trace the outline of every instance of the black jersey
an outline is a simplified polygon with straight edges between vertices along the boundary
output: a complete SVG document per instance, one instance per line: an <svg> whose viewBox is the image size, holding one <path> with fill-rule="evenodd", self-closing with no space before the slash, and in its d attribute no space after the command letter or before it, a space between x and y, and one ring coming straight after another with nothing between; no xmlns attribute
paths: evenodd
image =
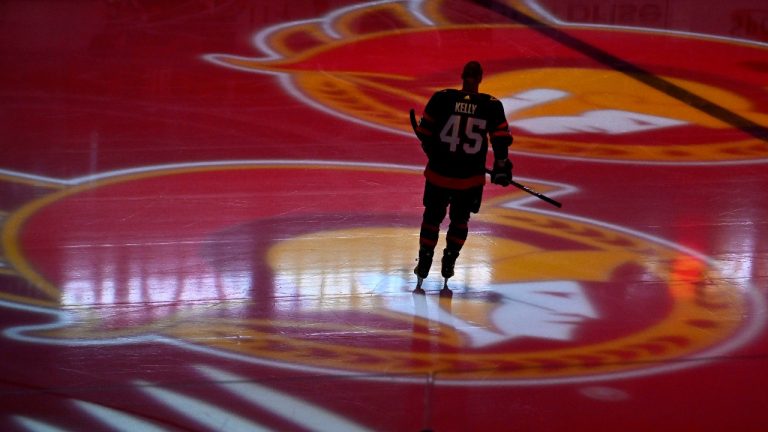
<svg viewBox="0 0 768 432"><path fill-rule="evenodd" d="M485 168L489 135L496 159L506 159L508 155L508 147L512 141L502 104L499 100L487 94L465 92L460 90L446 89L435 93L426 106L418 130L419 136L423 140L429 156L429 161L424 174L428 181L438 186L454 189L467 189L485 184Z"/></svg>

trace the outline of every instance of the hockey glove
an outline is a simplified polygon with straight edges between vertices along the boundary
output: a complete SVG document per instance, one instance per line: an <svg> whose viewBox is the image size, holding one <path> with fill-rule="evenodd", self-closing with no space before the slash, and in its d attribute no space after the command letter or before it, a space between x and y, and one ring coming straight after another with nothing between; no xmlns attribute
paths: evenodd
<svg viewBox="0 0 768 432"><path fill-rule="evenodd" d="M493 169L491 173L491 183L498 184L504 187L509 186L512 179L512 170L513 166L512 162L508 158L503 160L496 160L494 164Z"/></svg>

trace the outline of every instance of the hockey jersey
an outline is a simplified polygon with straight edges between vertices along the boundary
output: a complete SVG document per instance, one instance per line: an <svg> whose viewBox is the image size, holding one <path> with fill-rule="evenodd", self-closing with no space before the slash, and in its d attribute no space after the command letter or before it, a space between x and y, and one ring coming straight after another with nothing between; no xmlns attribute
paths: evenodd
<svg viewBox="0 0 768 432"><path fill-rule="evenodd" d="M435 93L430 99L424 110L417 133L429 158L424 174L428 181L438 186L453 189L467 189L485 184L485 168L489 136L495 159L506 159L512 139L502 104L499 100L487 94L466 92L454 89L446 89Z"/></svg>

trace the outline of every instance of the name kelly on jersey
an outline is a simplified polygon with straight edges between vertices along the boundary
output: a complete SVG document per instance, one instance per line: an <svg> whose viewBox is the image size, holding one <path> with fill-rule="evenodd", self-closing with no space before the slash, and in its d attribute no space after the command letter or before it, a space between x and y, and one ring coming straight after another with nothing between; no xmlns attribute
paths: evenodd
<svg viewBox="0 0 768 432"><path fill-rule="evenodd" d="M476 110L477 106L476 104L473 104L461 102L456 102L455 107L455 112L459 113L474 114L475 110Z"/></svg>

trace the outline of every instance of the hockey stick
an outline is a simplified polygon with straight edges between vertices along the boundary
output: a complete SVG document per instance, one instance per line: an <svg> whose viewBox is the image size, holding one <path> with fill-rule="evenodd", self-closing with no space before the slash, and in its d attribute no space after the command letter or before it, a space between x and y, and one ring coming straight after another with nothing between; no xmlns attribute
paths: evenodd
<svg viewBox="0 0 768 432"><path fill-rule="evenodd" d="M510 179L510 184L538 198L556 207L561 208L563 204L549 197L534 190L529 187ZM486 173L491 174L493 171L486 168Z"/></svg>
<svg viewBox="0 0 768 432"><path fill-rule="evenodd" d="M418 138L417 128L418 130L418 125L416 120L415 111L412 107L409 112L410 120L411 125L414 133Z"/></svg>
<svg viewBox="0 0 768 432"><path fill-rule="evenodd" d="M561 203L522 184L510 179L510 184L558 208L562 207ZM417 133L418 124L417 123L414 109L410 109L409 113L411 125L415 134ZM486 168L486 172L491 175L492 171Z"/></svg>

